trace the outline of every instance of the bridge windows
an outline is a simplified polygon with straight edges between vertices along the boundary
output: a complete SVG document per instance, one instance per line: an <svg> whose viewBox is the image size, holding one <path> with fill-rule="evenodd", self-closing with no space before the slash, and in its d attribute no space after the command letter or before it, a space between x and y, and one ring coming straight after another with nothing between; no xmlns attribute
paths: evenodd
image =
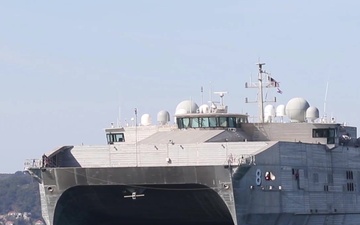
<svg viewBox="0 0 360 225"><path fill-rule="evenodd" d="M228 127L235 128L236 126L236 118L234 117L229 117L228 120Z"/></svg>
<svg viewBox="0 0 360 225"><path fill-rule="evenodd" d="M191 118L192 123L191 123L193 128L196 128L200 126L199 122L199 118Z"/></svg>
<svg viewBox="0 0 360 225"><path fill-rule="evenodd" d="M209 118L199 118L201 122L201 127L209 127Z"/></svg>
<svg viewBox="0 0 360 225"><path fill-rule="evenodd" d="M183 117L177 118L177 124L179 129L196 128L237 128L241 126L241 123L248 123L247 116L244 115L240 116L209 116L201 115L203 116L194 117L193 115L188 117Z"/></svg>
<svg viewBox="0 0 360 225"><path fill-rule="evenodd" d="M190 126L190 118L183 118L183 127L185 128L189 128Z"/></svg>
<svg viewBox="0 0 360 225"><path fill-rule="evenodd" d="M114 144L116 142L125 142L125 140L124 133L110 133L106 134L108 144Z"/></svg>
<svg viewBox="0 0 360 225"><path fill-rule="evenodd" d="M217 125L217 118L213 117L212 117L210 118L209 119L209 127L216 127Z"/></svg>
<svg viewBox="0 0 360 225"><path fill-rule="evenodd" d="M327 144L335 144L335 139L336 133L334 128L327 128L323 129L323 128L321 129L313 129L313 132L312 137L315 138L327 138Z"/></svg>
<svg viewBox="0 0 360 225"><path fill-rule="evenodd" d="M222 127L228 127L227 119L229 118L223 117L219 117L219 125Z"/></svg>

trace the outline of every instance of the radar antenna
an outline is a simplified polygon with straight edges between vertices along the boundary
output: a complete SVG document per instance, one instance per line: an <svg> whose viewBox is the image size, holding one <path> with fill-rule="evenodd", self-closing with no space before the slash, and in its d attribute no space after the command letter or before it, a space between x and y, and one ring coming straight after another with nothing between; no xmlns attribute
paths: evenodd
<svg viewBox="0 0 360 225"><path fill-rule="evenodd" d="M221 106L225 105L223 103L223 98L226 93L227 95L227 92L214 92L214 94L218 94L220 97L220 102Z"/></svg>
<svg viewBox="0 0 360 225"><path fill-rule="evenodd" d="M270 76L270 73L269 73L264 70L263 69L263 65L264 67L265 63L259 63L261 62L255 64L259 67L258 78L258 82L254 82L249 84L245 82L245 87L248 88L258 88L258 97L257 101L249 102L247 97L245 100L246 103L251 103L256 102L258 103L259 113L259 122L262 123L264 122L264 104L263 89L266 88L279 88L279 82L278 82ZM271 101L265 101L268 102L276 102L276 97ZM267 79L263 80L265 76Z"/></svg>
<svg viewBox="0 0 360 225"><path fill-rule="evenodd" d="M213 92L214 94L218 94L220 97L220 102L216 101L210 101L211 107L210 105L211 109L211 112L214 113L227 113L227 106L224 105L223 98L226 93L227 95L227 92ZM218 106L214 103L220 103L220 105Z"/></svg>

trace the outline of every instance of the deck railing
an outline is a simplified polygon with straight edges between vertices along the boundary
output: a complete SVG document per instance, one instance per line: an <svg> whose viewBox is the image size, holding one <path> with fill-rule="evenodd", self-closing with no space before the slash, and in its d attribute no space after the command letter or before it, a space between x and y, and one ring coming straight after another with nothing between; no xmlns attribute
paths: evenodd
<svg viewBox="0 0 360 225"><path fill-rule="evenodd" d="M42 160L38 159L27 159L26 161L25 159L24 165L24 169L26 170L30 168L41 168L42 166Z"/></svg>

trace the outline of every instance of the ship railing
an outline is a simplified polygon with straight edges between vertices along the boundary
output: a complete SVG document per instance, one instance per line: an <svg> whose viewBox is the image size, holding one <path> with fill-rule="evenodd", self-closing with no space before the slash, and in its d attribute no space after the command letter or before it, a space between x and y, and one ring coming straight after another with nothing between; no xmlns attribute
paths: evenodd
<svg viewBox="0 0 360 225"><path fill-rule="evenodd" d="M232 154L228 155L226 164L228 164L230 166L234 166L251 165L255 165L255 156L250 154L243 154L237 155Z"/></svg>
<svg viewBox="0 0 360 225"><path fill-rule="evenodd" d="M31 168L41 168L42 166L42 160L38 159L27 159L26 161L25 159L24 165L24 169L27 170Z"/></svg>

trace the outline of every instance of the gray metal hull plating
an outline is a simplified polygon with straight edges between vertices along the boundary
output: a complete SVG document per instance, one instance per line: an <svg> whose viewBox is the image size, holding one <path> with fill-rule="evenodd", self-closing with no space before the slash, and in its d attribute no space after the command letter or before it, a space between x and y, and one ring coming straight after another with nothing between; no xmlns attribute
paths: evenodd
<svg viewBox="0 0 360 225"><path fill-rule="evenodd" d="M41 171L43 182L40 186L43 211L43 216L48 225L86 225L107 223L116 224L207 224L252 225L256 224L281 225L285 224L300 225L335 224L356 225L360 219L360 214L356 213L349 214L340 212L329 213L314 211L307 213L287 213L285 208L279 209L285 213L271 212L271 208L261 213L254 213L253 207L266 207L267 203L265 197L262 202L255 199L254 195L260 195L255 188L249 192L242 188L241 184L255 167L241 167L235 168L220 166L194 166L190 167L104 168L48 168ZM274 201L275 208L283 206L282 201L296 201L286 193L279 190L261 190ZM94 187L101 187L107 195L100 194ZM247 204L248 198L252 198L251 206Z"/></svg>
<svg viewBox="0 0 360 225"><path fill-rule="evenodd" d="M41 171L43 183L40 185L42 202L43 216L47 224L52 225L71 224L82 225L89 224L89 215L96 214L95 218L102 217L101 221L90 220L97 224L106 221L112 224L147 224L151 221L158 224L162 221L166 224L178 222L182 224L227 224L231 225L236 218L233 193L231 186L231 174L228 169L223 166L196 166L192 167L151 167L119 168L48 168ZM157 205L161 208L151 213L147 213ZM119 204L112 204L115 200ZM118 207L119 211L113 210Z"/></svg>

